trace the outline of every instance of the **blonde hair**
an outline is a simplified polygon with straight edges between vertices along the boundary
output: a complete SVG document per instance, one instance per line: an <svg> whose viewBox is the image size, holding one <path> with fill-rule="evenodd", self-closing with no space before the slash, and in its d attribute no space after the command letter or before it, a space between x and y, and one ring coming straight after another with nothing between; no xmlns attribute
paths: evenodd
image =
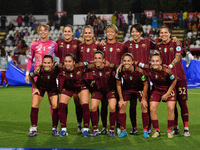
<svg viewBox="0 0 200 150"><path fill-rule="evenodd" d="M150 57L152 58L154 56L159 56L161 59L162 61L162 57L160 51L156 50L152 53L154 54Z"/></svg>
<svg viewBox="0 0 200 150"><path fill-rule="evenodd" d="M92 30L93 38L92 36L92 41L95 41L94 33L93 28L91 25L86 25L83 30L83 36L86 28L90 28ZM85 38L83 38L82 40L83 44L85 42Z"/></svg>
<svg viewBox="0 0 200 150"><path fill-rule="evenodd" d="M45 24L40 24L42 25L38 26L37 31L39 34L39 31L42 26L48 30L49 32L50 30L50 26Z"/></svg>
<svg viewBox="0 0 200 150"><path fill-rule="evenodd" d="M116 33L118 33L118 29L116 25L112 24L108 25L107 25L105 29L106 33L107 31L107 29L110 28L114 29Z"/></svg>

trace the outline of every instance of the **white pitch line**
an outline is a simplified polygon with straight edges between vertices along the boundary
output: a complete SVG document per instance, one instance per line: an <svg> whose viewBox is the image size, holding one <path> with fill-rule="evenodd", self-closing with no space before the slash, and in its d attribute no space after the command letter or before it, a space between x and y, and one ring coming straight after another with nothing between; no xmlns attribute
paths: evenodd
<svg viewBox="0 0 200 150"><path fill-rule="evenodd" d="M198 93L188 92L188 94L193 94L200 95L200 93Z"/></svg>

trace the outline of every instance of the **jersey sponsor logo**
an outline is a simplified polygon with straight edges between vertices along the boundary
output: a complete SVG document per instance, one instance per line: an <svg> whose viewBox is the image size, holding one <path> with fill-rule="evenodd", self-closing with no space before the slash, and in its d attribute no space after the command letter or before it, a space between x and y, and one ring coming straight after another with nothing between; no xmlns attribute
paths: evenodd
<svg viewBox="0 0 200 150"><path fill-rule="evenodd" d="M112 52L113 50L113 48L109 48L109 51Z"/></svg>
<svg viewBox="0 0 200 150"><path fill-rule="evenodd" d="M135 48L139 48L139 45L137 44L135 44Z"/></svg>
<svg viewBox="0 0 200 150"><path fill-rule="evenodd" d="M174 75L171 75L170 78L172 80L175 78Z"/></svg>
<svg viewBox="0 0 200 150"><path fill-rule="evenodd" d="M115 49L118 51L116 52L120 52L120 49L119 48Z"/></svg>
<svg viewBox="0 0 200 150"><path fill-rule="evenodd" d="M63 45L60 45L60 47L63 47ZM62 44L62 43L61 42L61 44Z"/></svg>
<svg viewBox="0 0 200 150"><path fill-rule="evenodd" d="M173 48L171 46L170 51L173 51Z"/></svg>
<svg viewBox="0 0 200 150"><path fill-rule="evenodd" d="M87 52L89 53L90 52L90 48L87 48L86 51Z"/></svg>
<svg viewBox="0 0 200 150"><path fill-rule="evenodd" d="M49 46L48 49L51 49L53 47Z"/></svg>
<svg viewBox="0 0 200 150"><path fill-rule="evenodd" d="M146 47L146 44L142 44L142 47Z"/></svg>
<svg viewBox="0 0 200 150"><path fill-rule="evenodd" d="M164 48L164 52L166 53L167 52L167 48Z"/></svg>
<svg viewBox="0 0 200 150"><path fill-rule="evenodd" d="M93 51L96 52L97 50L98 49L94 48Z"/></svg>
<svg viewBox="0 0 200 150"><path fill-rule="evenodd" d="M179 46L177 46L176 48L176 52L177 50L178 52L181 51L181 47Z"/></svg>

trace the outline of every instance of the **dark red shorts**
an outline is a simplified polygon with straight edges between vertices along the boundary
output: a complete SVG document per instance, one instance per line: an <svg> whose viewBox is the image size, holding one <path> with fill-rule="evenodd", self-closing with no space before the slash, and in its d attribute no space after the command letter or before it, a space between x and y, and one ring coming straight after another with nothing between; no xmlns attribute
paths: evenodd
<svg viewBox="0 0 200 150"><path fill-rule="evenodd" d="M159 92L155 90L151 92L150 101L150 102L155 101L156 102L160 102L161 100L162 95L164 94ZM172 91L170 95L167 100L168 101L176 101L176 90L175 89L173 90Z"/></svg>
<svg viewBox="0 0 200 150"><path fill-rule="evenodd" d="M47 96L49 97L53 96L58 95L58 91L54 90L55 91L50 90L48 91L39 89L40 94L39 93L35 93L35 95L39 95L39 96L44 97L45 92L47 92Z"/></svg>
<svg viewBox="0 0 200 150"><path fill-rule="evenodd" d="M102 100L103 97L106 97L107 99L116 98L116 93L113 89L112 91L110 91L106 93L97 91L93 91L91 95L91 99L95 99Z"/></svg>
<svg viewBox="0 0 200 150"><path fill-rule="evenodd" d="M131 90L126 90L122 91L122 93L124 101L137 100L138 97L139 101L141 101L142 95L142 91L137 91L130 89Z"/></svg>
<svg viewBox="0 0 200 150"><path fill-rule="evenodd" d="M72 90L63 88L61 91L61 94L67 95L67 96L71 97L75 94L77 94L81 92L81 90L88 89L85 85L84 87L79 87L75 89Z"/></svg>
<svg viewBox="0 0 200 150"><path fill-rule="evenodd" d="M177 97L177 101L184 101L188 100L187 89L187 81L185 80L180 80L182 81L177 81L176 85Z"/></svg>

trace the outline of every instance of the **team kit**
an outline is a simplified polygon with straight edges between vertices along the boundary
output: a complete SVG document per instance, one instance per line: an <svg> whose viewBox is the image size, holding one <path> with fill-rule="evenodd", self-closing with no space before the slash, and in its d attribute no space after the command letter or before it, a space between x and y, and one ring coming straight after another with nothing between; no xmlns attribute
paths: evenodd
<svg viewBox="0 0 200 150"><path fill-rule="evenodd" d="M26 72L25 80L28 84L30 79L32 86L32 101L30 117L31 121L31 126L29 130L29 137L37 136L37 129L39 106L46 91L49 101L51 110L52 122L52 135L61 137L68 136L67 126L68 106L69 101L73 96L77 120L77 131L84 137L94 137L100 134L107 134L111 137L116 136L120 138L128 136L126 128L126 108L129 101L130 103L129 114L132 127L130 134L138 134L136 114L137 99L140 101L143 129L143 137L147 138L151 137L156 138L160 136L160 132L157 113L158 106L161 101L167 103L168 118L168 125L166 131L168 138L174 138L174 134L180 134L178 123L178 115L177 106L180 106L182 119L184 126L184 137L190 137L188 124L189 118L189 113L187 105L187 83L181 60L183 51L181 42L176 38L170 38L171 34L169 28L165 26L161 27L159 35L162 42L156 43L149 39L142 39L143 29L142 24L135 24L131 26L130 31L132 39L122 44L116 40L118 33L118 28L112 24L106 26L105 31L107 39L100 42L94 40L93 29L91 26L85 26L83 30L83 41L73 39L73 27L70 25L66 25L63 30L63 38L55 42L48 39L50 29L48 25L43 24L38 27L38 32L40 39L32 42ZM102 131L98 128L99 118L101 116L102 126ZM59 57L59 62L53 61L54 56ZM109 130L107 124L108 109L109 111ZM90 132L90 119L93 130ZM30 70L34 62L34 71ZM58 128L58 122L60 122L61 129ZM154 50L153 54L150 55L150 50ZM101 101L101 108L98 106Z"/></svg>

